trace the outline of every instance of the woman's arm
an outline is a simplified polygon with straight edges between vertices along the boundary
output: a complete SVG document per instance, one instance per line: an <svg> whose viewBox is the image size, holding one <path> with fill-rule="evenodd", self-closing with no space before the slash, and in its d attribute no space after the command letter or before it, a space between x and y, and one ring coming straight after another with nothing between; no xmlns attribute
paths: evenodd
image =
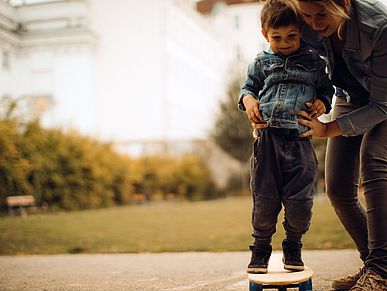
<svg viewBox="0 0 387 291"><path fill-rule="evenodd" d="M370 90L369 103L365 106L337 118L337 122L344 136L355 136L366 132L377 124L387 119L387 69L386 71L387 63L387 23L385 25L379 28L380 33L378 34L378 38L374 45L373 44L370 72L368 80Z"/></svg>

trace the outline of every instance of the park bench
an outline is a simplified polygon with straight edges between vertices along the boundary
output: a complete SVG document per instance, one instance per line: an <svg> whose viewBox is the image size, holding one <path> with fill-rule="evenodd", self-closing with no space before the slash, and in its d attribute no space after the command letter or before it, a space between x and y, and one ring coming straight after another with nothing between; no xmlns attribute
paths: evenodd
<svg viewBox="0 0 387 291"><path fill-rule="evenodd" d="M136 204L142 204L146 203L146 195L141 193L133 193L131 199L131 203Z"/></svg>
<svg viewBox="0 0 387 291"><path fill-rule="evenodd" d="M22 196L8 196L7 199L6 198L9 213L12 215L16 212L15 211L21 215L26 215L27 213L26 209L29 207L34 208L35 208L35 200L34 196L30 195L26 195Z"/></svg>

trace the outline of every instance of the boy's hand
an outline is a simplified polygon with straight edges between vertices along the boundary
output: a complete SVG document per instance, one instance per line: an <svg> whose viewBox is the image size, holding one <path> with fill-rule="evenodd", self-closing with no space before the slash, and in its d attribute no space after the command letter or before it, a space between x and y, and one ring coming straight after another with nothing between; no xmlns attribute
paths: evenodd
<svg viewBox="0 0 387 291"><path fill-rule="evenodd" d="M308 109L307 111L310 112L312 118L316 118L324 114L326 110L326 107L322 101L318 99L317 99L312 102L306 102L306 107L307 105Z"/></svg>
<svg viewBox="0 0 387 291"><path fill-rule="evenodd" d="M261 115L259 111L259 101L255 99L252 95L245 95L242 100L245 107L248 118L253 124L265 123L265 122Z"/></svg>

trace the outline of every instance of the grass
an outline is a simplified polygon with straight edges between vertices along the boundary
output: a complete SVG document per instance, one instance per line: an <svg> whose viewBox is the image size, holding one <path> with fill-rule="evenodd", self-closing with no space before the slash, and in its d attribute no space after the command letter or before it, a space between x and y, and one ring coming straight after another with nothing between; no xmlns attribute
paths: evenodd
<svg viewBox="0 0 387 291"><path fill-rule="evenodd" d="M247 250L252 240L250 233L251 202L250 198L231 198L222 200L199 202L170 202L109 208L105 209L55 213L43 215L30 215L26 217L14 216L6 216L0 217L0 255L83 253L160 252L199 251L234 251ZM314 214L311 228L303 239L304 249L331 249L354 248L353 244L336 217L327 199L316 199L314 207ZM272 247L279 250L283 235L282 224L278 224Z"/></svg>

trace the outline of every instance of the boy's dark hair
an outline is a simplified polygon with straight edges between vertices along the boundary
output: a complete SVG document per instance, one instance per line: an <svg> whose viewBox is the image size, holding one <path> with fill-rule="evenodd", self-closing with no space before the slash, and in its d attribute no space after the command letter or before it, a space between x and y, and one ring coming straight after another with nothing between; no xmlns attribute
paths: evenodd
<svg viewBox="0 0 387 291"><path fill-rule="evenodd" d="M292 0L266 0L263 7L261 11L261 26L264 33L268 33L267 32L269 28L277 28L291 25L295 25L301 29L303 25L303 18L297 8L295 4Z"/></svg>

